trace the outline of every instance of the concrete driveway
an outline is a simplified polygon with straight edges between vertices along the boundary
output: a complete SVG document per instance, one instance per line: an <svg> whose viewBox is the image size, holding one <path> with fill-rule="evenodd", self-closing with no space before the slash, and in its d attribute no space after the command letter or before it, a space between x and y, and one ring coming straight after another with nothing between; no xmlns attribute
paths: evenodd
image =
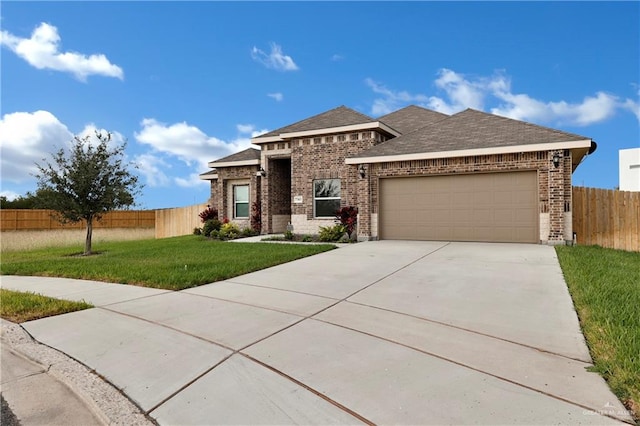
<svg viewBox="0 0 640 426"><path fill-rule="evenodd" d="M631 420L599 375L587 371L591 361L555 253L551 247L537 245L383 241L356 244L222 282L176 292L83 281L3 276L3 288L29 289L62 298L92 301L98 308L25 323L24 328L39 341L65 353L96 370L161 424L605 424Z"/></svg>

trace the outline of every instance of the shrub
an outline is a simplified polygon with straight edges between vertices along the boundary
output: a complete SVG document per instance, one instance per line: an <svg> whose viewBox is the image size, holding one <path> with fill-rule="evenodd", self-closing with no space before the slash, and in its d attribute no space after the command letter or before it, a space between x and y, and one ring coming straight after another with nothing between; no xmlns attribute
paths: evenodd
<svg viewBox="0 0 640 426"><path fill-rule="evenodd" d="M292 231L287 230L284 234L284 239L290 241L292 241L294 239L294 235Z"/></svg>
<svg viewBox="0 0 640 426"><path fill-rule="evenodd" d="M252 204L251 218L250 219L251 227L256 233L257 236L261 231L261 203L258 201L254 201Z"/></svg>
<svg viewBox="0 0 640 426"><path fill-rule="evenodd" d="M208 206L205 210L200 213L199 214L202 223L206 223L209 220L218 220L218 210L210 207Z"/></svg>
<svg viewBox="0 0 640 426"><path fill-rule="evenodd" d="M350 206L346 206L336 211L336 218L345 228L350 239L357 225L357 217L358 211L356 207Z"/></svg>
<svg viewBox="0 0 640 426"><path fill-rule="evenodd" d="M195 227L193 231L193 234L196 235L202 235L202 229L198 227Z"/></svg>
<svg viewBox="0 0 640 426"><path fill-rule="evenodd" d="M219 238L225 240L238 238L241 232L237 224L230 222L226 222L228 223L223 223L219 231Z"/></svg>
<svg viewBox="0 0 640 426"><path fill-rule="evenodd" d="M203 235L209 237L211 236L212 231L219 231L221 227L221 224L219 220L215 219L211 219L206 221L203 227L202 232Z"/></svg>
<svg viewBox="0 0 640 426"><path fill-rule="evenodd" d="M250 227L246 227L241 230L241 236L244 237L249 237L259 235L259 231L257 231L254 229Z"/></svg>
<svg viewBox="0 0 640 426"><path fill-rule="evenodd" d="M313 241L313 237L310 235L305 235L303 236L301 241L304 242L311 242Z"/></svg>
<svg viewBox="0 0 640 426"><path fill-rule="evenodd" d="M338 224L328 227L319 227L319 237L320 241L327 242L337 242L343 237L346 232L346 227L342 224Z"/></svg>

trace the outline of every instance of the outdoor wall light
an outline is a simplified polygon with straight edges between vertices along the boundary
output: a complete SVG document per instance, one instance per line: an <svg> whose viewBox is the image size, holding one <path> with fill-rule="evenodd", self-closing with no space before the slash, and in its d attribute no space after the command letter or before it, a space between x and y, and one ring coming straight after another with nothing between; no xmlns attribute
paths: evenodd
<svg viewBox="0 0 640 426"><path fill-rule="evenodd" d="M556 152L553 156L552 161L555 168L558 168L560 163L560 157Z"/></svg>
<svg viewBox="0 0 640 426"><path fill-rule="evenodd" d="M364 178L366 173L365 169L363 164L360 164L358 170L358 172L361 178Z"/></svg>
<svg viewBox="0 0 640 426"><path fill-rule="evenodd" d="M266 172L263 167L260 167L259 172L258 172L260 176L264 177L266 176Z"/></svg>

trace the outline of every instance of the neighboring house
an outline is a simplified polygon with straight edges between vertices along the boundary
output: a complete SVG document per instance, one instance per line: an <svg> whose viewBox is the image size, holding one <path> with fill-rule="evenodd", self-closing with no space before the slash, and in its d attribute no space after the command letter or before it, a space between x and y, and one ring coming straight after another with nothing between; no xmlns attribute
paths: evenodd
<svg viewBox="0 0 640 426"><path fill-rule="evenodd" d="M625 149L619 150L619 190L624 191L640 191L640 148L632 148L630 149Z"/></svg>
<svg viewBox="0 0 640 426"><path fill-rule="evenodd" d="M211 181L211 205L219 209L221 215L248 226L253 202L261 204L262 234L283 232L290 221L296 234L316 234L320 226L333 225L335 210L342 206L356 206L358 213L358 240L387 239L546 243L557 244L572 240L571 207L572 173L586 155L595 150L596 144L589 138L469 109L450 116L415 106L410 106L376 119L342 106L253 138L251 142L261 149L249 149L209 163L212 170L201 175L202 179Z"/></svg>

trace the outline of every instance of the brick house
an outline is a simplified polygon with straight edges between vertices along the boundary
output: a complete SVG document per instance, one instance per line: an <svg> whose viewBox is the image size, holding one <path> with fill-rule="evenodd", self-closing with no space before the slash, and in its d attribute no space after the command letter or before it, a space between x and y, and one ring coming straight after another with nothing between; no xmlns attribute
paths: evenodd
<svg viewBox="0 0 640 426"><path fill-rule="evenodd" d="M253 138L251 142L257 146L209 163L211 169L200 177L211 182L210 204L224 216L244 226L248 225L253 203L261 205L262 234L283 232L290 221L297 234L316 234L319 227L334 224L333 212L342 206L356 206L359 212L357 234L359 240L382 239L518 242L557 244L572 240L571 207L571 174L584 158L596 149L595 142L586 137L469 109L450 116L412 105L376 119L342 106Z"/></svg>

